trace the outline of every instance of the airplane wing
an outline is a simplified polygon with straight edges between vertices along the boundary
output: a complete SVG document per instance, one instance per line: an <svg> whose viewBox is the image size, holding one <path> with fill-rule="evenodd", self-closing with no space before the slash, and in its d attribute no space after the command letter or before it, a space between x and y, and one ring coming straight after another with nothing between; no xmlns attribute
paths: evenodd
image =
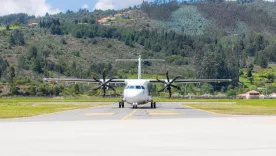
<svg viewBox="0 0 276 156"><path fill-rule="evenodd" d="M104 82L103 79L77 79L63 78L65 79L61 78L44 78L44 81L47 82L84 82L93 83L97 83ZM126 79L107 79L104 81L109 81L109 83L125 83Z"/></svg>
<svg viewBox="0 0 276 156"><path fill-rule="evenodd" d="M232 79L177 79L173 82L178 83L202 83L207 82L205 83L212 82L219 82L217 83L224 82L232 82ZM152 83L160 83L165 82L168 80L162 79L160 80L148 80Z"/></svg>

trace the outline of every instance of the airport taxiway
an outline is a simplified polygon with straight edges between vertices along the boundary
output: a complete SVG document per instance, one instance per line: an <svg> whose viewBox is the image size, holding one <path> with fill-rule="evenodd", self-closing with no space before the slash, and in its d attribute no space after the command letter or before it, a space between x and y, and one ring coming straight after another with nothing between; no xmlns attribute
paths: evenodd
<svg viewBox="0 0 276 156"><path fill-rule="evenodd" d="M150 104L142 105L137 108L139 109L132 109L131 105L125 103L125 108L118 108L118 103L106 103L105 102L106 106L102 106L85 109L68 111L64 112L57 113L25 118L16 119L8 120L9 121L76 121L99 120L123 120L146 119L164 119L187 118L202 118L223 117L227 115L221 115L202 111L187 107L182 105L184 104L180 102L171 103L173 102L159 102L156 109L150 108Z"/></svg>

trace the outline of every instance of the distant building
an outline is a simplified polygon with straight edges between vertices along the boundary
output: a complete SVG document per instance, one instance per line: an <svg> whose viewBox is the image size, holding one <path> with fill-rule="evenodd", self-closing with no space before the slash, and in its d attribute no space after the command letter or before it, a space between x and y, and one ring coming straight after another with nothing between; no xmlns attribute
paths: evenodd
<svg viewBox="0 0 276 156"><path fill-rule="evenodd" d="M245 99L246 98L246 94L239 94L238 96L237 94L237 99Z"/></svg>
<svg viewBox="0 0 276 156"><path fill-rule="evenodd" d="M122 15L123 18L128 19L129 17L129 13L123 13L123 17Z"/></svg>
<svg viewBox="0 0 276 156"><path fill-rule="evenodd" d="M271 94L270 93L269 97L275 99L276 99L276 93L275 92Z"/></svg>
<svg viewBox="0 0 276 156"><path fill-rule="evenodd" d="M36 22L31 22L27 25L30 26L38 26L40 24Z"/></svg>
<svg viewBox="0 0 276 156"><path fill-rule="evenodd" d="M257 99L265 97L263 96L265 95L261 95L261 93L257 91L253 90L246 93L242 94L241 94L236 97L239 99Z"/></svg>
<svg viewBox="0 0 276 156"><path fill-rule="evenodd" d="M115 14L114 17L117 18L123 18L128 19L129 17L129 13L127 12L123 12L125 13L120 14L122 13Z"/></svg>

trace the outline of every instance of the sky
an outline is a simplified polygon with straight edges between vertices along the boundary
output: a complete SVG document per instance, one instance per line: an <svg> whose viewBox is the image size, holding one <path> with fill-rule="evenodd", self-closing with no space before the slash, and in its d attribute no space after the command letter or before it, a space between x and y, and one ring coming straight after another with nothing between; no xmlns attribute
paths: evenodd
<svg viewBox="0 0 276 156"><path fill-rule="evenodd" d="M55 14L60 12L64 12L68 10L78 11L81 8L85 8L91 11L95 9L100 9L104 10L109 9L118 9L127 8L134 5L141 4L143 0L0 0L0 16L15 13L26 13L30 15L41 16L43 16L47 13L51 14Z"/></svg>

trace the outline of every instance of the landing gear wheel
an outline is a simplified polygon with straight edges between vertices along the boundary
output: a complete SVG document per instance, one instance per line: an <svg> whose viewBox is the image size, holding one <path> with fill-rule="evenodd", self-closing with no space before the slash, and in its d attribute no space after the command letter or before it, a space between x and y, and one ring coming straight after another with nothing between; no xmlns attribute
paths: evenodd
<svg viewBox="0 0 276 156"><path fill-rule="evenodd" d="M139 107L137 105L133 105L133 109L137 109Z"/></svg>
<svg viewBox="0 0 276 156"><path fill-rule="evenodd" d="M124 102L121 102L121 107L124 108Z"/></svg>
<svg viewBox="0 0 276 156"><path fill-rule="evenodd" d="M151 108L153 108L153 103L151 101Z"/></svg>
<svg viewBox="0 0 276 156"><path fill-rule="evenodd" d="M154 108L156 108L156 102L154 102L153 105Z"/></svg>
<svg viewBox="0 0 276 156"><path fill-rule="evenodd" d="M119 108L123 107L122 106L121 102L119 102Z"/></svg>

